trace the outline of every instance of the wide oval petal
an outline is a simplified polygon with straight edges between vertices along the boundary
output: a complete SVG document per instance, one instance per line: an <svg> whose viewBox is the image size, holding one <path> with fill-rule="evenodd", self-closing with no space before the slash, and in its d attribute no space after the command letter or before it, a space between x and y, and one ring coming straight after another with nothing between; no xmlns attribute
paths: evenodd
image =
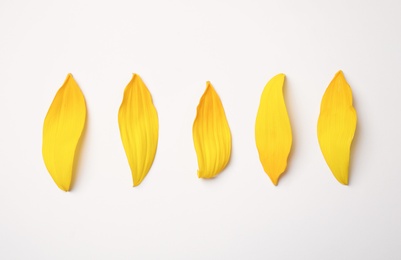
<svg viewBox="0 0 401 260"><path fill-rule="evenodd" d="M197 114L193 126L193 139L198 161L198 178L213 178L224 169L230 160L231 150L231 135L228 123L222 103L219 97L211 83L207 81L207 86L197 108Z"/></svg>
<svg viewBox="0 0 401 260"><path fill-rule="evenodd" d="M283 95L283 86L285 78L285 74L278 74L267 83L264 89L261 97L255 125L255 138L260 160L264 170L270 178L274 185L277 185L280 175L286 170L288 157L292 146L292 134L290 122Z"/></svg>
<svg viewBox="0 0 401 260"><path fill-rule="evenodd" d="M148 173L153 163L157 149L159 125L157 112L152 100L151 94L139 75L133 74L132 79L125 88L123 100L119 110L118 117L119 126L121 138L130 167L134 186L138 186L144 179Z"/></svg>
<svg viewBox="0 0 401 260"><path fill-rule="evenodd" d="M320 147L326 162L337 180L344 185L348 185L348 176L350 156L351 144L356 130L357 118L356 112L353 106L352 93L351 89L344 76L342 71L338 71L326 90L322 99L317 129Z"/></svg>
<svg viewBox="0 0 401 260"><path fill-rule="evenodd" d="M48 171L58 187L64 191L70 191L74 159L77 146L85 125L86 115L86 108L85 99L78 85L70 73L67 77L62 87L58 91L51 105L45 118L43 129L43 135L42 152L44 161Z"/></svg>

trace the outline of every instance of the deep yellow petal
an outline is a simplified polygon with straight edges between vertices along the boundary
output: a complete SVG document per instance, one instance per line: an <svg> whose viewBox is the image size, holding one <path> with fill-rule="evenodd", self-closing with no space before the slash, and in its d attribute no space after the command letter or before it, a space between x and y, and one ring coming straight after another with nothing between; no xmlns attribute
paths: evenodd
<svg viewBox="0 0 401 260"><path fill-rule="evenodd" d="M277 185L280 176L285 170L287 166L287 161L292 145L292 134L290 122L283 95L283 86L285 78L285 74L278 74L267 83L262 94L256 120L255 129L255 138L260 160L265 171L275 185Z"/></svg>
<svg viewBox="0 0 401 260"><path fill-rule="evenodd" d="M356 112L352 104L352 92L341 70L339 71L329 85L325 92L321 102L321 108L318 123L318 138L321 150L328 165L336 179L342 184L347 185L348 183L348 176L351 144L356 130L357 118Z"/></svg>
<svg viewBox="0 0 401 260"><path fill-rule="evenodd" d="M58 91L49 109L44 122L43 131L43 136L42 153L45 164L51 176L59 188L66 192L70 190L75 153L77 146L85 125L86 115L86 107L84 97L79 87L70 73L68 75L63 85Z"/></svg>
<svg viewBox="0 0 401 260"><path fill-rule="evenodd" d="M151 94L139 75L134 74L131 80L125 88L123 100L119 110L118 118L121 138L132 173L133 183L134 186L138 186L146 176L150 169L153 163L157 149L159 125L157 112L152 100Z"/></svg>
<svg viewBox="0 0 401 260"><path fill-rule="evenodd" d="M223 106L218 95L210 82L207 82L207 87L203 95L197 108L197 114L193 126L193 138L198 160L198 178L213 178L226 167L230 159L231 149L231 134Z"/></svg>

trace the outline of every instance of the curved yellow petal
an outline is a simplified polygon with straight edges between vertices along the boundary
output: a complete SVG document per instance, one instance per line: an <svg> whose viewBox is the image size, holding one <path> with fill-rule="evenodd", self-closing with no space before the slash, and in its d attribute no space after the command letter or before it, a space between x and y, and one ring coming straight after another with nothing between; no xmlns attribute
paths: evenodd
<svg viewBox="0 0 401 260"><path fill-rule="evenodd" d="M231 135L228 123L222 103L218 95L210 82L207 82L207 86L203 95L197 108L197 114L193 126L193 138L198 160L198 178L213 178L224 169L230 160L231 150Z"/></svg>
<svg viewBox="0 0 401 260"><path fill-rule="evenodd" d="M262 94L256 120L255 129L255 138L260 160L265 171L270 178L274 185L277 185L280 176L285 170L287 166L287 161L292 145L292 134L290 122L283 95L283 86L285 78L285 74L278 74L267 83Z"/></svg>
<svg viewBox="0 0 401 260"><path fill-rule="evenodd" d="M352 104L352 92L341 70L335 76L326 90L322 99L320 112L317 129L318 133L318 138L321 150L328 165L336 179L342 184L347 185L348 183L348 175L351 145L356 128L357 118L356 112Z"/></svg>
<svg viewBox="0 0 401 260"><path fill-rule="evenodd" d="M62 86L58 91L49 109L44 122L43 131L42 153L45 164L51 176L59 188L64 191L70 190L75 153L77 146L85 125L86 115L86 106L84 97L79 87L70 73Z"/></svg>
<svg viewBox="0 0 401 260"><path fill-rule="evenodd" d="M146 176L150 169L153 163L157 149L159 125L157 112L152 100L151 94L139 75L134 74L131 80L125 88L123 100L119 110L118 119L121 138L132 173L133 183L134 186L138 186Z"/></svg>

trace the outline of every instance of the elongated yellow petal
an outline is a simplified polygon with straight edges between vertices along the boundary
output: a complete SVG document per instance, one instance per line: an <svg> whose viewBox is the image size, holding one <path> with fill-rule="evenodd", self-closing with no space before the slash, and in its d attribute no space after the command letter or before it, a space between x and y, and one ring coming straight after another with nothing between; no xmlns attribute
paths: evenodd
<svg viewBox="0 0 401 260"><path fill-rule="evenodd" d="M341 70L335 76L326 90L321 102L321 108L317 128L320 147L326 161L333 174L338 181L344 185L348 185L348 175L351 145L356 128L357 118L356 112L352 104L352 92Z"/></svg>
<svg viewBox="0 0 401 260"><path fill-rule="evenodd" d="M231 150L231 134L223 106L218 95L210 82L207 82L207 87L203 95L197 108L197 114L193 126L193 138L198 160L198 178L213 178L224 169L230 160Z"/></svg>
<svg viewBox="0 0 401 260"><path fill-rule="evenodd" d="M59 89L51 105L44 121L42 152L45 164L51 176L59 188L64 191L70 190L75 153L77 146L85 125L86 115L86 107L84 97L79 87L71 74L68 74L63 86Z"/></svg>
<svg viewBox="0 0 401 260"><path fill-rule="evenodd" d="M292 145L292 134L290 122L283 96L283 86L285 78L285 74L278 74L267 83L262 94L256 120L255 129L255 138L260 160L265 171L270 178L274 185L277 185L280 176L285 170L287 166L287 161Z"/></svg>
<svg viewBox="0 0 401 260"><path fill-rule="evenodd" d="M149 91L139 75L134 74L131 80L125 88L123 100L119 110L118 118L121 138L132 173L133 183L134 186L138 186L146 176L152 166L156 153L158 141L158 132L159 128L157 111L153 103L151 95Z"/></svg>

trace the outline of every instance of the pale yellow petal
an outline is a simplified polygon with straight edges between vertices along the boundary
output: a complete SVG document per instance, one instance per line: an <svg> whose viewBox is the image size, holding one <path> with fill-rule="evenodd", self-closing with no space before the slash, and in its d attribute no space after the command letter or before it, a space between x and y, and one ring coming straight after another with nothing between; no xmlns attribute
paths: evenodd
<svg viewBox="0 0 401 260"><path fill-rule="evenodd" d="M326 90L322 99L320 113L318 121L318 138L321 150L328 165L336 179L342 184L347 185L348 183L348 176L351 144L355 133L357 121L357 115L352 103L352 92L341 70L335 76Z"/></svg>
<svg viewBox="0 0 401 260"><path fill-rule="evenodd" d="M79 87L73 78L69 73L63 85L58 91L49 109L44 122L43 131L43 136L42 153L45 164L51 176L59 188L65 191L69 191L71 186L72 173L75 154L77 146L85 125L86 115L86 107L84 97Z"/></svg>
<svg viewBox="0 0 401 260"><path fill-rule="evenodd" d="M197 108L197 114L193 126L193 138L198 160L198 178L213 178L224 169L230 160L231 150L231 135L228 123L222 103L218 95L210 82L207 82L207 87L203 95Z"/></svg>
<svg viewBox="0 0 401 260"><path fill-rule="evenodd" d="M286 170L288 157L292 146L292 134L290 122L283 95L283 86L285 78L285 74L278 74L267 83L262 94L256 120L255 129L255 138L260 160L265 171L270 178L274 185L277 185L280 175Z"/></svg>
<svg viewBox="0 0 401 260"><path fill-rule="evenodd" d="M125 88L123 100L119 110L118 118L121 138L132 173L133 183L134 186L138 186L146 176L150 169L153 163L157 149L159 125L157 112L152 100L151 94L139 75L134 74L131 80Z"/></svg>

